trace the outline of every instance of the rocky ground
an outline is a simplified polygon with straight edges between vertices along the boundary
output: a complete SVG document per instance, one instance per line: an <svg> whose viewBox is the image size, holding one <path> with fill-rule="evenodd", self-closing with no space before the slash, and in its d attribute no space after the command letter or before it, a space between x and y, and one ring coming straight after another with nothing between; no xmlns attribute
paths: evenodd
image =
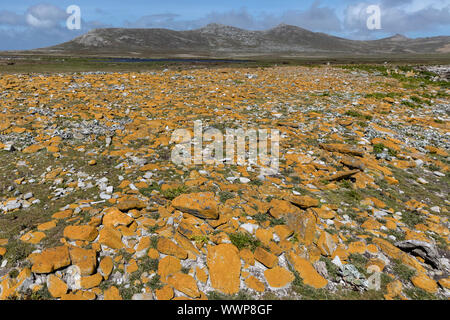
<svg viewBox="0 0 450 320"><path fill-rule="evenodd" d="M419 70L386 65L382 67L342 66L198 69L132 73L95 72L56 74L2 74L0 82L0 299L403 299L446 299L450 298L449 211L449 84ZM193 120L202 120L204 128L278 129L281 133L279 174L264 175L256 165L238 166L227 164L181 166L171 162L171 134L177 128L193 129Z"/></svg>

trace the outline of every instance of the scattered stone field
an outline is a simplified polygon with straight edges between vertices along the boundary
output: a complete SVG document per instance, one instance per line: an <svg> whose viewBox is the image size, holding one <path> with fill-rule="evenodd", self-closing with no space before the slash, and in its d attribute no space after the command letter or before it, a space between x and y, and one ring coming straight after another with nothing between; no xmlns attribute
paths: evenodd
<svg viewBox="0 0 450 320"><path fill-rule="evenodd" d="M161 70L144 72L89 72L0 74L0 299L123 300L218 299L402 299L450 299L449 207L450 90L448 84L448 66L433 68L386 65L233 67ZM172 133L177 129L193 130L195 120L202 120L203 129L216 128L225 134L226 128L280 130L279 172L266 171L264 161L240 166L228 163L179 165L171 161L173 146Z"/></svg>

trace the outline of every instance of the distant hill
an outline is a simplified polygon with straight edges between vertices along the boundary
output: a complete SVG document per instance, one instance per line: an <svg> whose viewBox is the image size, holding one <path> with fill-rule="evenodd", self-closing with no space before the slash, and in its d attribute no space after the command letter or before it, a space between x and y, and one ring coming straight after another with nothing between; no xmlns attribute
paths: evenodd
<svg viewBox="0 0 450 320"><path fill-rule="evenodd" d="M450 53L450 37L446 36L412 39L399 35L379 40L365 41L350 40L321 33L313 32L299 27L283 24L271 29L263 31L251 31L233 27L216 24L210 24L202 28L194 30L178 31L163 29L139 29L117 28L95 29L68 42L46 48L38 49L34 51L54 53L105 54L136 54L140 55L159 54L176 54L217 56L246 55L273 55L278 54L289 55L313 53L318 54L355 54L366 55L389 54L407 54Z"/></svg>

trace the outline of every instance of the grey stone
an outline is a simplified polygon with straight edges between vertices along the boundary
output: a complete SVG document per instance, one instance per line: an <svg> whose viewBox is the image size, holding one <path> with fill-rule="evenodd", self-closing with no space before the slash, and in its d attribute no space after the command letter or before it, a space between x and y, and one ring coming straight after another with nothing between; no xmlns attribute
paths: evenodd
<svg viewBox="0 0 450 320"><path fill-rule="evenodd" d="M439 254L436 248L431 244L423 241L413 240L407 240L403 241L397 242L394 245L403 251L410 253L414 255L419 256L424 259L427 263L431 265L435 268L439 269L441 268L439 260Z"/></svg>
<svg viewBox="0 0 450 320"><path fill-rule="evenodd" d="M31 192L29 192L27 193L22 197L26 200L27 200L33 197L33 193Z"/></svg>
<svg viewBox="0 0 450 320"><path fill-rule="evenodd" d="M11 211L12 210L21 208L22 204L19 201L15 200L11 200L6 203L5 207L7 211Z"/></svg>
<svg viewBox="0 0 450 320"><path fill-rule="evenodd" d="M326 267L326 263L323 261L317 261L314 263L314 267L319 274L325 278L328 278L328 272Z"/></svg>

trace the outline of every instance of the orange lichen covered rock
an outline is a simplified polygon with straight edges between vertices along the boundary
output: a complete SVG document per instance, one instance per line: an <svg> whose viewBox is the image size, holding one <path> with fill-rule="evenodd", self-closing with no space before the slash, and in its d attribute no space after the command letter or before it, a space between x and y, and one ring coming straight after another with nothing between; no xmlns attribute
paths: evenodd
<svg viewBox="0 0 450 320"><path fill-rule="evenodd" d="M315 288L322 288L327 285L328 281L325 279L317 272L309 261L293 253L290 253L287 258L293 267L299 274L303 280L305 284L309 285Z"/></svg>
<svg viewBox="0 0 450 320"><path fill-rule="evenodd" d="M241 265L238 248L231 244L220 244L216 246L208 246L207 263L212 287L226 294L234 294L238 292L240 287L240 277Z"/></svg>
<svg viewBox="0 0 450 320"><path fill-rule="evenodd" d="M177 290L183 293L192 298L196 298L200 297L200 291L199 291L196 283L193 277L189 275L181 273L176 273L168 278L167 282Z"/></svg>
<svg viewBox="0 0 450 320"><path fill-rule="evenodd" d="M49 249L46 249L40 253L35 253L31 254L28 258L32 264L32 272L39 273L49 273L66 266L70 265L71 262L69 254L69 250L67 246L62 246L53 248Z"/></svg>
<svg viewBox="0 0 450 320"><path fill-rule="evenodd" d="M208 192L203 193L183 194L179 196L172 201L172 206L181 211L191 214L200 218L207 219L217 219L219 215L218 210L218 202L215 197L214 193Z"/></svg>
<svg viewBox="0 0 450 320"><path fill-rule="evenodd" d="M87 225L81 225L77 226L67 226L64 230L64 236L69 239L72 240L82 240L91 241L95 240L98 234L98 233L97 229L93 226Z"/></svg>
<svg viewBox="0 0 450 320"><path fill-rule="evenodd" d="M294 275L289 271L284 268L278 266L271 269L267 269L264 273L265 277L268 282L270 287L275 288L280 288L284 287L290 283L295 279Z"/></svg>

